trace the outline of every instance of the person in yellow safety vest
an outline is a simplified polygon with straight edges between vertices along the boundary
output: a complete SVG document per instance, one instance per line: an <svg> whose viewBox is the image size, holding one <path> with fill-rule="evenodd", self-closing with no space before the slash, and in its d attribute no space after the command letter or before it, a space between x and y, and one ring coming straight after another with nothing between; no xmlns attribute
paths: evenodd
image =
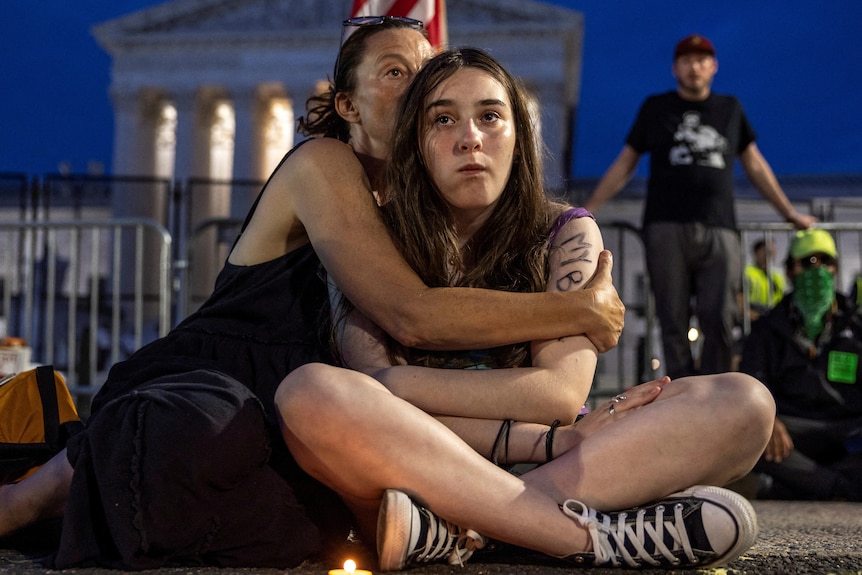
<svg viewBox="0 0 862 575"><path fill-rule="evenodd" d="M862 273L855 278L855 279L851 288L851 295L850 293L851 300L855 302L857 309L862 310Z"/></svg>
<svg viewBox="0 0 862 575"><path fill-rule="evenodd" d="M766 311L776 305L782 298L786 289L786 280L779 268L769 265L775 259L776 251L775 244L771 240L759 239L752 246L752 253L755 261L745 267L744 274L748 296L749 311L752 322Z"/></svg>

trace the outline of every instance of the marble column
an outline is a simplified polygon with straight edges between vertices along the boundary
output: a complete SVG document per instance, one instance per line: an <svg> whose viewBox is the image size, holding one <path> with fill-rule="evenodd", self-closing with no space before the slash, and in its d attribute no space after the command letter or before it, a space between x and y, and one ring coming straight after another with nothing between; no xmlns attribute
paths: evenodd
<svg viewBox="0 0 862 575"><path fill-rule="evenodd" d="M234 147L233 178L242 180L247 179L256 179L260 177L258 165L260 152L260 116L261 102L256 87L249 86L230 90L230 95L233 105L236 125Z"/></svg>
<svg viewBox="0 0 862 575"><path fill-rule="evenodd" d="M176 154L174 166L174 176L175 180L182 182L195 175L204 175L195 172L199 169L200 162L196 159L197 135L196 127L197 121L197 102L195 90L185 90L181 91L173 90L170 96L177 111L176 138Z"/></svg>
<svg viewBox="0 0 862 575"><path fill-rule="evenodd" d="M166 100L164 92L154 88L125 91L114 89L111 93L115 116L115 132L113 173L120 176L150 176L154 175L156 139L162 108ZM130 227L120 235L120 269L113 272L119 274L124 321L129 322L138 315L134 307L134 295L137 290L137 277L141 278L145 303L141 315L145 324L159 320L159 310L157 303L161 287L157 275L147 271L158 268L159 262L160 238L153 233L146 233L143 240L143 259L139 260L136 235ZM112 189L112 212L114 218L138 218L149 219L167 227L166 214L170 191L164 181L146 179L141 182L117 182Z"/></svg>
<svg viewBox="0 0 862 575"><path fill-rule="evenodd" d="M146 130L142 129L143 112L142 93L136 90L125 90L111 89L110 96L114 112L113 174L126 175L151 174L152 166L146 160L143 153L147 144L145 136Z"/></svg>

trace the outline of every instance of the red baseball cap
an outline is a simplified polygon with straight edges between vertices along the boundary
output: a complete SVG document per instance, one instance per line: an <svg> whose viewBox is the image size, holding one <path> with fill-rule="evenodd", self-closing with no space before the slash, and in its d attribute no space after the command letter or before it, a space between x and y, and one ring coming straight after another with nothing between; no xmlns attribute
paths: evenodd
<svg viewBox="0 0 862 575"><path fill-rule="evenodd" d="M683 55L694 53L703 53L715 56L715 49L711 41L702 35L693 34L686 37L677 43L674 52L674 60Z"/></svg>

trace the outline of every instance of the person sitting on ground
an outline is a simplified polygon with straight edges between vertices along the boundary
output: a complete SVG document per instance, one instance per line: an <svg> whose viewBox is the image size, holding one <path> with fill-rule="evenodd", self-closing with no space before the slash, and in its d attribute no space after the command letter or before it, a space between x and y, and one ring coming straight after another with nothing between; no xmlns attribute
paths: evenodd
<svg viewBox="0 0 862 575"><path fill-rule="evenodd" d="M756 514L743 496L719 487L748 472L766 445L775 408L767 390L753 378L736 373L651 382L622 393L578 420L594 375L597 351L586 338L575 336L483 350L471 354L433 353L394 342L360 310L349 308L337 315L342 359L355 370L310 363L288 374L276 394L285 440L299 463L311 474L340 494L353 511L362 540L376 544L381 571L439 560L462 562L492 539L584 565L622 565L633 568L703 566L729 562L754 543ZM466 48L442 53L425 65L405 94L396 125L388 186L378 195L397 246L429 285L475 285L520 290L577 291L594 273L603 238L588 212L548 201L542 186L541 156L522 87L498 62L480 50ZM529 461L543 464L519 477L488 460L505 465ZM443 369L439 367L471 367L495 369Z"/></svg>
<svg viewBox="0 0 862 575"><path fill-rule="evenodd" d="M320 275L321 264L363 313L405 345L442 349L510 344L533 338L553 338L581 332L603 350L616 343L625 311L610 280L610 253L600 257L598 278L582 292L527 294L475 289L428 288L403 260L391 240L372 200L387 159L395 104L412 77L433 52L417 20L380 17L346 22L342 30L355 31L340 50L333 79L337 87L312 101L315 122L303 123L306 134L325 136L307 140L288 152L260 193L206 303L169 333L113 367L94 400L86 429L71 439L67 448L22 482L0 487L0 537L47 518L64 518L60 542L50 562L55 569L93 565L129 570L204 564L243 567L292 567L316 554L329 540L345 540L350 529L340 500L299 469L281 438L274 403L275 389L287 373L309 361L333 361L319 335L321 314L328 316L326 286Z"/></svg>
<svg viewBox="0 0 862 575"><path fill-rule="evenodd" d="M854 302L834 289L839 260L836 245L831 235L821 228L797 232L792 239L786 261L786 275L794 288L778 305L754 324L744 346L740 369L761 380L774 395L777 413L771 438L754 471L764 474L759 498L862 501L862 317Z"/></svg>

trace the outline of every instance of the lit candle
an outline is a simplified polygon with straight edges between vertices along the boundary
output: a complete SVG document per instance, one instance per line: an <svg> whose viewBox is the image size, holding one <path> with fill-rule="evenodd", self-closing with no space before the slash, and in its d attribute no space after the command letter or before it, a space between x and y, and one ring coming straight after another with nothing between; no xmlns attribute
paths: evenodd
<svg viewBox="0 0 862 575"><path fill-rule="evenodd" d="M372 572L367 570L356 569L356 563L352 560L347 560L344 564L344 569L335 569L329 570L328 575L372 575Z"/></svg>

